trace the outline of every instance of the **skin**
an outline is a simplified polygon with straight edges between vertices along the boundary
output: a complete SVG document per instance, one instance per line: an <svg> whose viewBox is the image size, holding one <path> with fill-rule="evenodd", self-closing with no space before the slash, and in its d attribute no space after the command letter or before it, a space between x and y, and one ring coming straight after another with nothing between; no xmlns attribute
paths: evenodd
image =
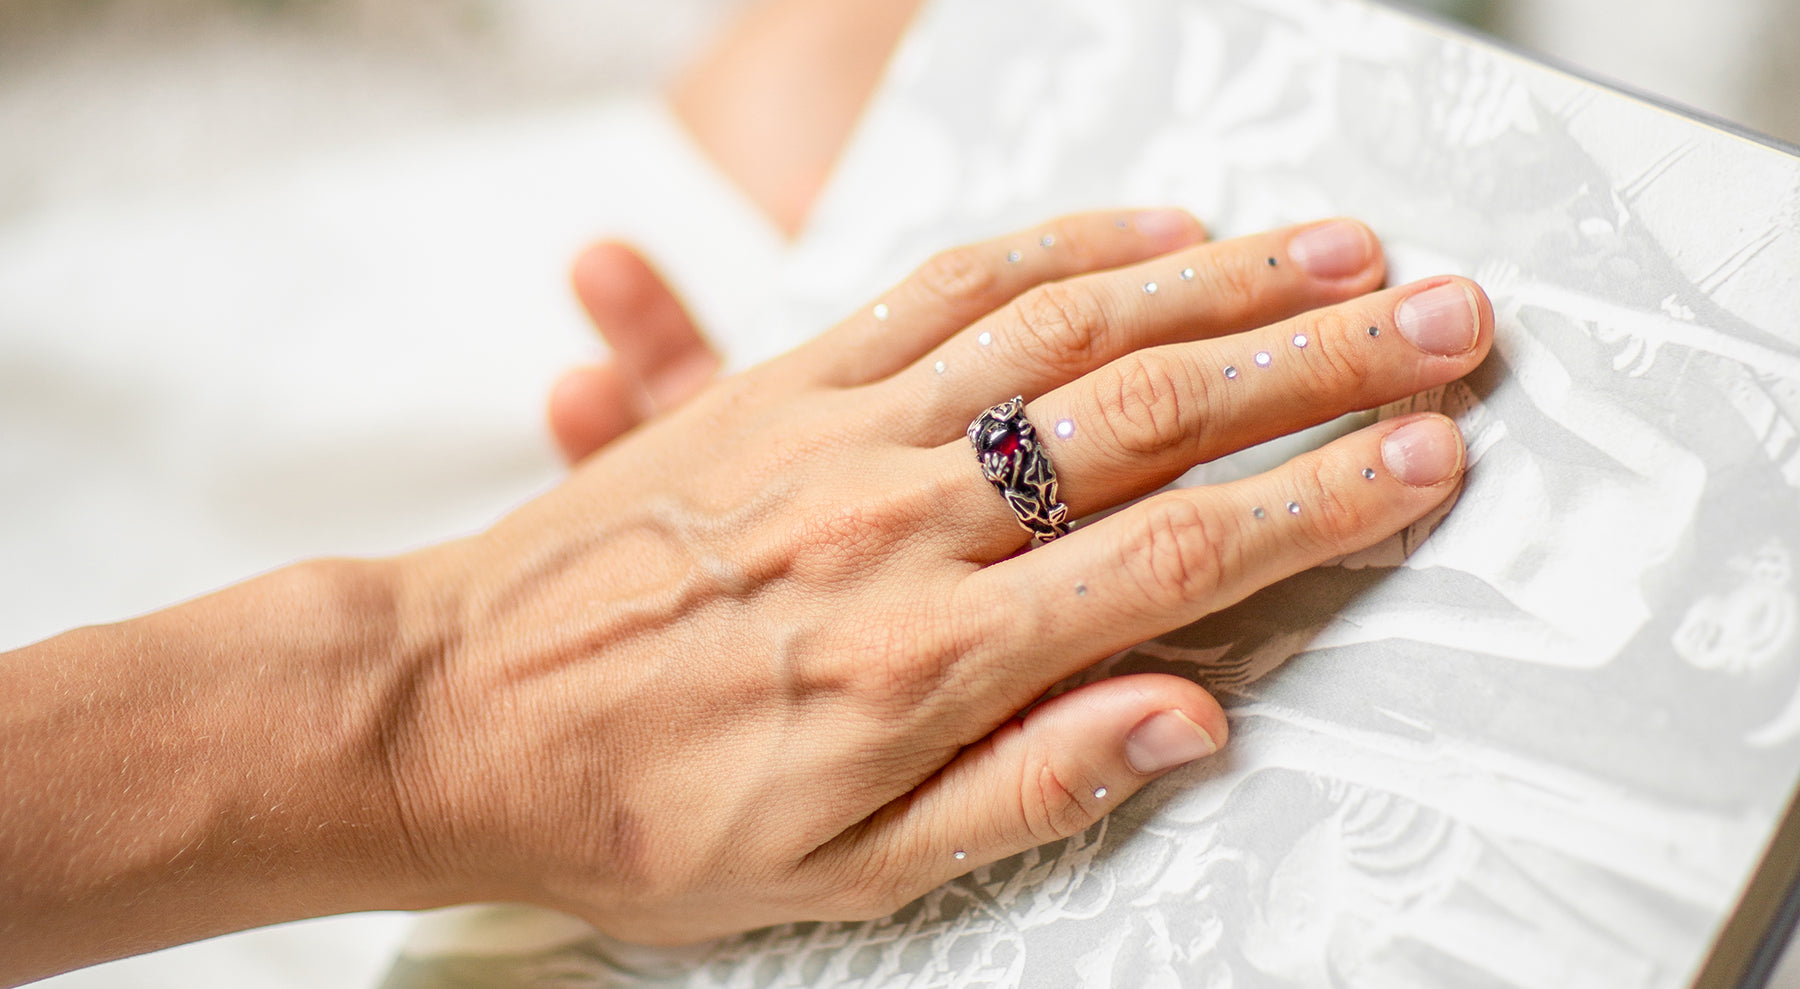
<svg viewBox="0 0 1800 989"><path fill-rule="evenodd" d="M978 471L963 426L991 403L1019 392L1039 426L1074 418L1074 438L1045 440L1074 517L1138 498L1206 458L1455 379L1479 364L1492 342L1492 311L1478 287L1452 278L1377 292L1385 271L1371 233L1366 262L1339 278L1310 277L1289 253L1296 229L1210 245L1185 215L1084 215L938 256L884 296L887 321L863 308L804 348L714 385L586 458L562 485L476 536L390 560L303 563L145 618L70 633L0 658L0 979L13 982L243 927L343 911L510 899L563 909L629 941L674 944L784 921L880 917L958 873L1084 829L1156 776L1225 742L1226 716L1198 684L1165 674L1115 677L1031 706L1048 687L1123 647L1198 619L1290 574L1374 543L1419 518L1455 490L1465 457L1453 424L1428 414L1380 423L1254 479L1155 495L1028 554L1026 534ZM1447 357L1419 352L1394 325L1401 302L1442 284L1467 289L1474 334ZM1217 369L1265 349L1274 364L1228 383ZM1304 506L1254 520L1253 506ZM1162 764L1144 757L1155 724Z"/></svg>
<svg viewBox="0 0 1800 989"><path fill-rule="evenodd" d="M889 55L921 0L765 0L750 7L703 57L677 79L670 92L671 107L699 145L782 230L791 235L799 230L883 70Z"/></svg>

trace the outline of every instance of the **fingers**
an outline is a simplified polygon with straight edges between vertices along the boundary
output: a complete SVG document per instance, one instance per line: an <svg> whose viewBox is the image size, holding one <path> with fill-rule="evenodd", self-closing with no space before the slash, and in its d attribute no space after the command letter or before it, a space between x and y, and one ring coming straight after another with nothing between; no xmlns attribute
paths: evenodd
<svg viewBox="0 0 1800 989"><path fill-rule="evenodd" d="M1209 244L1114 271L1042 285L950 339L895 381L902 405L922 411L915 419L923 442L939 442L955 434L980 410L1019 393L1031 399L1129 353L1158 345L1234 334L1357 296L1378 287L1386 273L1382 253L1373 232L1351 220L1335 220Z"/></svg>
<svg viewBox="0 0 1800 989"><path fill-rule="evenodd" d="M1181 765L1213 754L1227 737L1226 718L1216 701L1194 682L1167 675L1145 674L1103 680L1050 700L970 746L905 799L885 807L863 827L815 853L810 863L870 902L850 904L853 912L876 916L888 913L942 882L982 865L1085 830L1152 780Z"/></svg>
<svg viewBox="0 0 1800 989"><path fill-rule="evenodd" d="M1059 495L1075 519L1156 490L1194 466L1268 440L1455 380L1480 365L1492 343L1493 312L1480 288L1465 279L1437 278L1355 299L1243 334L1132 353L1027 405L1026 413L1058 477ZM961 521L954 535L963 550L998 559L1024 543L1005 502L977 477L966 440L942 446L944 474L965 478L965 484L943 486L960 494L945 516Z"/></svg>
<svg viewBox="0 0 1800 989"><path fill-rule="evenodd" d="M1492 337L1492 313L1478 287L1460 279L1437 279L1376 294L1236 337L1148 351L1123 359L1028 406L1033 421L1049 425L1049 453L1062 481L1061 494L1077 518L1163 486L1193 466L1354 411L1371 408L1458 379L1473 370L1485 356ZM1074 434L1064 439L1053 426L1066 420L1075 424Z"/></svg>
<svg viewBox="0 0 1800 989"><path fill-rule="evenodd" d="M638 424L640 420L636 410L640 395L640 385L613 363L576 368L564 374L552 388L548 406L548 417L551 433L566 462L572 464L584 459Z"/></svg>
<svg viewBox="0 0 1800 989"><path fill-rule="evenodd" d="M1264 474L1232 483L1162 493L1031 552L975 572L964 581L965 614L996 617L980 641L994 643L992 654L969 657L949 678L946 697L987 699L975 708L998 718L1026 703L1051 684L1119 650L1216 612L1283 578L1377 543L1427 514L1454 491L1464 469L1465 449L1455 424L1441 415L1421 414L1378 423Z"/></svg>
<svg viewBox="0 0 1800 989"><path fill-rule="evenodd" d="M1072 215L1042 226L937 254L867 309L795 352L792 358L816 380L839 386L864 384L898 372L949 337L1039 284L1146 260L1203 241L1205 229L1185 211L1157 210L1127 213L1111 212Z"/></svg>
<svg viewBox="0 0 1800 989"><path fill-rule="evenodd" d="M592 246L578 257L572 271L572 283L578 299L614 354L610 367L579 369L560 382L551 402L551 425L560 447L571 460L583 458L639 422L686 401L712 381L721 363L669 286L636 251L626 245L608 242Z"/></svg>

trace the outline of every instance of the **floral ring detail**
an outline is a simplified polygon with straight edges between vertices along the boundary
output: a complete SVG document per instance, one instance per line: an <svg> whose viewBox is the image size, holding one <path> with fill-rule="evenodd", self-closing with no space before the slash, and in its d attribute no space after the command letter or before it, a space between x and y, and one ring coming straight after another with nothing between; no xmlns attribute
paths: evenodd
<svg viewBox="0 0 1800 989"><path fill-rule="evenodd" d="M1046 543L1068 532L1067 506L1059 500L1056 474L1038 439L1037 431L1024 415L1024 398L1017 396L980 414L968 425L967 434L976 451L983 475L1000 493L1023 527L1032 534L1036 543Z"/></svg>

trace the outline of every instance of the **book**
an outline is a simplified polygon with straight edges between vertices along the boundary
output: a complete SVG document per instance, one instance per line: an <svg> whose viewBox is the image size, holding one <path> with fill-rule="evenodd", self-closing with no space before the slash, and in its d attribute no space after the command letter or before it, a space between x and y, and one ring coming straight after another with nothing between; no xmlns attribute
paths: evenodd
<svg viewBox="0 0 1800 989"><path fill-rule="evenodd" d="M1340 213L1365 219L1382 236L1394 285L1438 272L1471 275L1490 292L1498 318L1494 355L1467 380L1195 469L1182 483L1205 484L1255 473L1374 416L1427 407L1455 416L1471 445L1470 473L1454 504L1374 548L1297 576L1197 624L1120 654L1079 679L1155 670L1199 678L1225 702L1234 734L1225 753L1159 780L1083 834L976 870L879 922L787 925L673 953L630 947L520 908L479 908L432 921L389 976L390 988L533 982L548 973L593 986L1727 986L1760 984L1786 934L1798 843L1785 835L1800 768L1800 159L1783 148L1557 70L1432 22L1356 0L938 0L922 13L788 266L782 333L829 325L934 250L1081 208L1170 204L1188 207L1222 237Z"/></svg>

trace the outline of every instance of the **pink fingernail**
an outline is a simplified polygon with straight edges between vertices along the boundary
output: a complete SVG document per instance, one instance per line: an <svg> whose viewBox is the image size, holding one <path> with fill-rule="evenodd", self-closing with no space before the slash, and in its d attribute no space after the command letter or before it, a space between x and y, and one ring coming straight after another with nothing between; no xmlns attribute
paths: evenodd
<svg viewBox="0 0 1800 989"><path fill-rule="evenodd" d="M1366 228L1350 221L1339 220L1315 226L1301 232L1291 239L1288 246L1288 254L1307 274L1320 279L1340 279L1361 273L1370 265L1374 256L1372 239Z"/></svg>
<svg viewBox="0 0 1800 989"><path fill-rule="evenodd" d="M1452 356L1467 352L1475 346L1479 330L1479 306L1473 294L1463 283L1451 282L1419 292L1403 300L1395 310L1395 324L1400 334L1423 352L1440 356Z"/></svg>
<svg viewBox="0 0 1800 989"><path fill-rule="evenodd" d="M1144 775L1151 775L1214 754L1218 747L1206 731L1179 710L1166 710L1150 716L1138 724L1125 740L1126 760L1133 770Z"/></svg>
<svg viewBox="0 0 1800 989"><path fill-rule="evenodd" d="M1194 243L1198 240L1199 224L1192 216L1180 210L1157 210L1135 213L1133 220L1134 228L1160 250L1168 251Z"/></svg>
<svg viewBox="0 0 1800 989"><path fill-rule="evenodd" d="M1408 485L1422 487L1435 485L1453 477L1462 465L1463 443L1457 427L1447 419L1435 415L1422 418L1393 431L1382 441L1381 454L1384 465L1392 475Z"/></svg>

